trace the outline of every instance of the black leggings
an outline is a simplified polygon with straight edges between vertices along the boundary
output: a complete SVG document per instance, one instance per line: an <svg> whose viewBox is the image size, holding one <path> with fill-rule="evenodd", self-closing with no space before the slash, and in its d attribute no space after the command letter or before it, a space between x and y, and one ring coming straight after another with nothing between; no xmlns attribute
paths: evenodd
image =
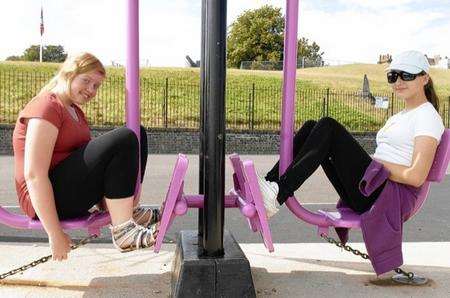
<svg viewBox="0 0 450 298"><path fill-rule="evenodd" d="M122 127L106 133L92 140L87 144L77 149L50 171L49 176L53 189L57 212L60 219L67 219L87 215L89 209L106 197L110 199L122 199L134 195L138 171L139 149L138 140L134 132L126 127ZM140 135L141 143L140 149L141 161L141 184L145 173L148 152L147 145L147 137L145 129L141 127Z"/></svg>
<svg viewBox="0 0 450 298"><path fill-rule="evenodd" d="M326 117L321 119L317 122L312 120L306 122L296 134L294 138L294 144L293 149L294 159L282 176L278 179L279 167L279 161L266 176L266 180L277 182L279 186L278 202L282 204L303 184L306 179L312 175L319 166L321 166L340 197L350 208L359 213L367 211L373 204L378 197L384 186L384 184L380 187L368 197L363 196L359 190L359 183L372 159L346 129L342 125L332 118Z"/></svg>

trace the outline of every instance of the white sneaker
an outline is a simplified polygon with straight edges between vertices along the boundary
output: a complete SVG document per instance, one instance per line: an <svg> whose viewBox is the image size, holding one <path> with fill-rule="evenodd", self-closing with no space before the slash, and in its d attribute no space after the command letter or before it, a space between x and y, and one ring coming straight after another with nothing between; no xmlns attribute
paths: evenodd
<svg viewBox="0 0 450 298"><path fill-rule="evenodd" d="M279 206L280 206L277 200L277 197L279 190L278 184L274 182L270 182L262 178L258 175L258 182L262 196L264 205L266 210L267 216L269 218L276 214L279 210Z"/></svg>

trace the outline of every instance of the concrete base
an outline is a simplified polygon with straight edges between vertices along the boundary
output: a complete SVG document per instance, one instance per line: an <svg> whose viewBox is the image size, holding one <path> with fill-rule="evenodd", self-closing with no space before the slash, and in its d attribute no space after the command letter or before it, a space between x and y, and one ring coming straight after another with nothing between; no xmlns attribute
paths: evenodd
<svg viewBox="0 0 450 298"><path fill-rule="evenodd" d="M224 231L224 247L225 255L221 258L199 258L198 253L199 252L197 231L190 230L180 232L178 239L172 271L172 297L200 297L204 298L209 297L256 297L249 261L246 257L236 241L228 231Z"/></svg>

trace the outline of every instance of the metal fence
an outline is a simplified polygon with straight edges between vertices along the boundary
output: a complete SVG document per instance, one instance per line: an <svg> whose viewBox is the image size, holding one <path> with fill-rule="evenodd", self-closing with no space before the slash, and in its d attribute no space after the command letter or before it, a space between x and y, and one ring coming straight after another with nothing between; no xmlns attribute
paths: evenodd
<svg viewBox="0 0 450 298"><path fill-rule="evenodd" d="M298 88L296 100L296 127L300 126L303 122L309 119L318 119L324 116L329 116L335 118L351 131L361 131L366 132L377 131L389 117L403 108L403 103L391 94L373 94L389 98L389 109L376 108L372 99L358 92L340 91L328 89L304 89ZM170 79L153 79L143 77L140 82L141 110L141 121L144 126L150 128L167 128L198 129L199 125L200 105L200 88L198 84L187 83ZM235 84L228 84L226 88L226 126L228 130L241 131L279 131L280 125L282 88L278 85L258 85L254 83L249 85ZM52 76L54 73L6 71L0 70L0 124L14 124L18 113ZM83 108L90 124L94 126L117 126L124 125L125 113L125 85L123 76L109 76L102 85L96 97ZM446 97L441 103L440 112L446 126L450 127L450 97Z"/></svg>
<svg viewBox="0 0 450 298"><path fill-rule="evenodd" d="M279 70L277 71L283 70L283 61L242 61L240 65L240 69L255 70ZM320 67L324 66L325 64L324 60L320 59L313 59L306 57L298 57L297 62L297 69L301 68Z"/></svg>

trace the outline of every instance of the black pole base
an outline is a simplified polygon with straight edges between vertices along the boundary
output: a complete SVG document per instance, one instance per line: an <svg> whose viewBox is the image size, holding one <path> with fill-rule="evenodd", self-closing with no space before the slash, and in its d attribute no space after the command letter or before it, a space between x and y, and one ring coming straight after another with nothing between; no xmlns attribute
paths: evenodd
<svg viewBox="0 0 450 298"><path fill-rule="evenodd" d="M177 246L172 269L171 294L172 297L200 297L204 298L209 297L256 297L255 290L253 282L249 263L243 252L234 238L228 231L224 231L224 246L225 256L217 258L209 258L199 257L198 235L197 231L189 230L187 231L181 231L178 237Z"/></svg>

